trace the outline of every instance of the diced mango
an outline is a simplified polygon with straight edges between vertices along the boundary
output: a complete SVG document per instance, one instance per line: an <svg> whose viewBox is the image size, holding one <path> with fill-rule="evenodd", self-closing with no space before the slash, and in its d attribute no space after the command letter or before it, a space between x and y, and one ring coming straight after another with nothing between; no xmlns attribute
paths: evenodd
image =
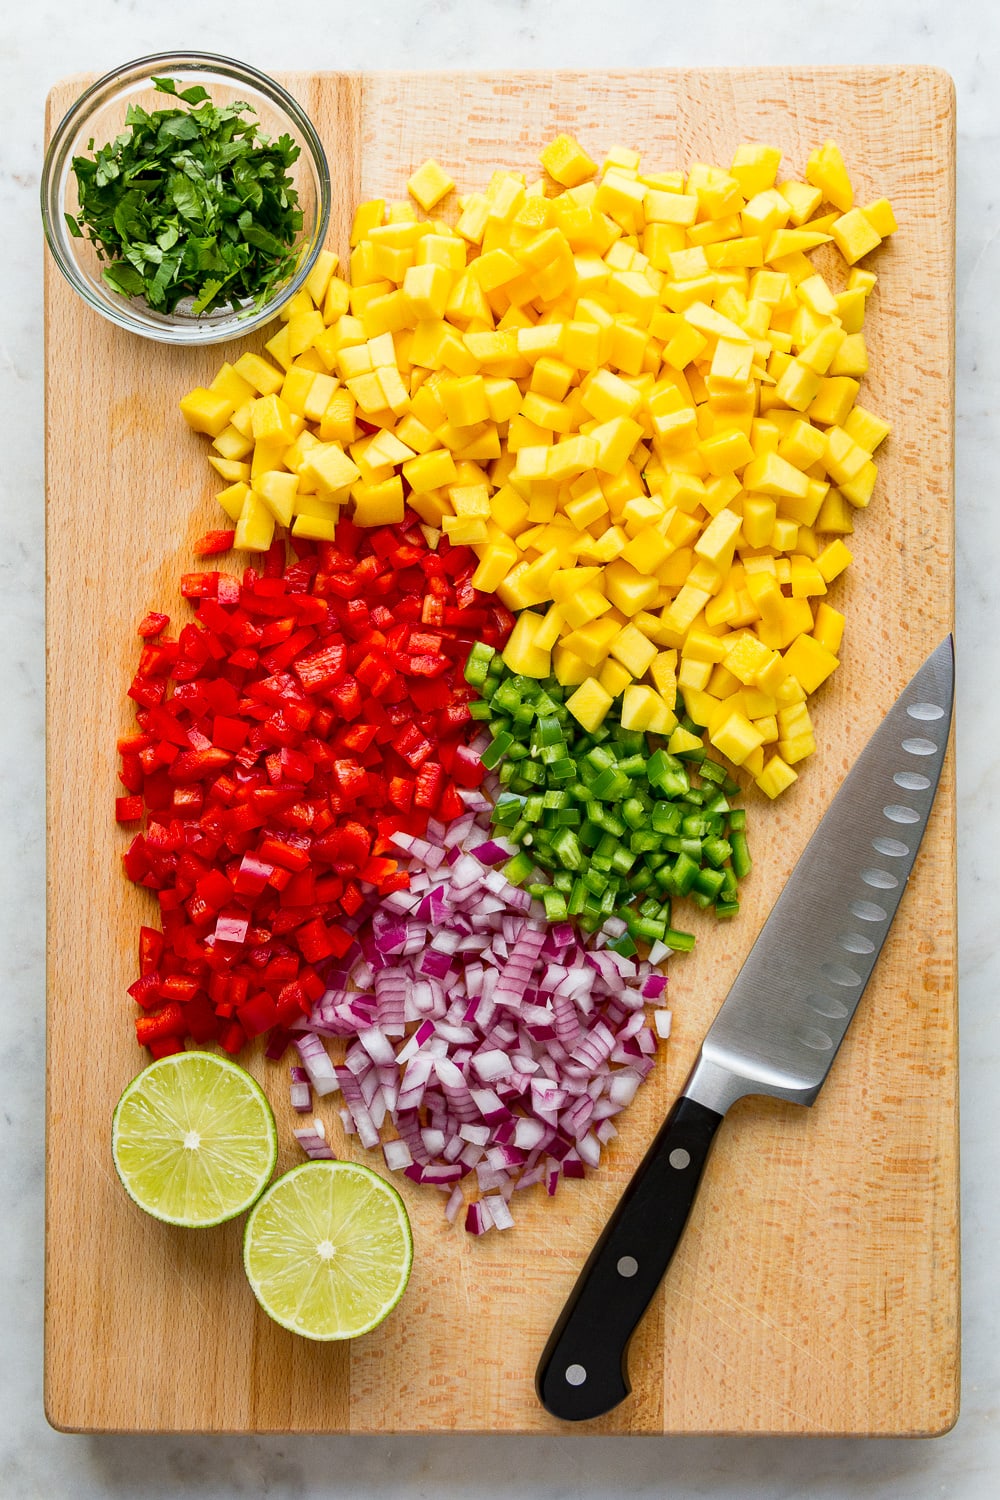
<svg viewBox="0 0 1000 1500"><path fill-rule="evenodd" d="M215 391L202 387L196 387L185 395L180 402L181 412L191 430L216 438L229 423L235 407L232 397L220 391Z"/></svg>
<svg viewBox="0 0 1000 1500"><path fill-rule="evenodd" d="M273 539L275 526L274 517L259 495L252 490L247 493L235 530L234 545L237 549L265 551L269 548Z"/></svg>
<svg viewBox="0 0 1000 1500"><path fill-rule="evenodd" d="M566 699L566 707L581 726L586 730L591 732L600 726L612 704L612 698L595 678L589 677Z"/></svg>
<svg viewBox="0 0 1000 1500"><path fill-rule="evenodd" d="M710 737L713 744L736 765L742 765L753 751L763 744L763 736L759 729L741 712L735 711L726 716L718 727L712 731Z"/></svg>
<svg viewBox="0 0 1000 1500"><path fill-rule="evenodd" d="M454 187L454 183L435 159L429 158L412 174L407 183L407 190L425 212L430 212Z"/></svg>
<svg viewBox="0 0 1000 1500"><path fill-rule="evenodd" d="M775 754L766 762L762 771L755 777L756 785L772 800L794 783L798 774L783 760L779 754Z"/></svg>
<svg viewBox="0 0 1000 1500"><path fill-rule="evenodd" d="M831 231L836 244L850 266L881 243L881 237L868 216L860 208L852 208L834 221Z"/></svg>
<svg viewBox="0 0 1000 1500"><path fill-rule="evenodd" d="M784 789L816 742L810 722L791 714L835 667L844 617L822 597L851 560L844 542L877 483L873 455L889 426L855 403L869 361L862 323L875 276L853 264L897 227L884 198L856 207L842 155L829 140L810 156L805 181L777 180L780 151L755 142L739 145L728 168L697 161L687 173L642 171L637 152L615 146L600 169L572 136L560 135L540 155L557 195L504 169L459 202L458 224L419 220L413 204L371 201L356 210L347 279L336 277L337 256L324 250L261 356L245 354L183 400L185 420L212 440L211 464L230 485L219 497L243 544L256 546L280 524L299 537L332 541L342 505L361 525L393 524L409 505L429 530L479 554L472 585L521 613L507 647L520 672L555 675L572 693L582 722L599 726L610 701L621 697L627 721L652 733L676 734L676 701L772 796ZM429 213L453 185L433 160L412 173L410 194ZM810 263L810 251L831 242L852 267L842 292Z"/></svg>
<svg viewBox="0 0 1000 1500"><path fill-rule="evenodd" d="M566 188L573 188L587 181L596 175L598 169L596 164L571 135L560 134L539 153L539 160L546 171L557 183Z"/></svg>
<svg viewBox="0 0 1000 1500"><path fill-rule="evenodd" d="M819 189L824 199L845 213L852 208L854 199L853 190L840 149L833 140L826 140L821 147L811 153L808 159L806 171L807 181Z"/></svg>

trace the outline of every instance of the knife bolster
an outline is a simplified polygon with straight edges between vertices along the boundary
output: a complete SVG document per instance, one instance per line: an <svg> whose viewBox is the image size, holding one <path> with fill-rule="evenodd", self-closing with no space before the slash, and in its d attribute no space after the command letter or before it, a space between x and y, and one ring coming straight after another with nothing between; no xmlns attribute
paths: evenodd
<svg viewBox="0 0 1000 1500"><path fill-rule="evenodd" d="M756 1077L739 1070L738 1059L728 1058L706 1038L683 1091L684 1095L722 1116L738 1099L751 1094L765 1095L801 1105L811 1106L818 1094L819 1086L801 1082L789 1076L776 1073L772 1077L764 1076L766 1070L762 1068Z"/></svg>

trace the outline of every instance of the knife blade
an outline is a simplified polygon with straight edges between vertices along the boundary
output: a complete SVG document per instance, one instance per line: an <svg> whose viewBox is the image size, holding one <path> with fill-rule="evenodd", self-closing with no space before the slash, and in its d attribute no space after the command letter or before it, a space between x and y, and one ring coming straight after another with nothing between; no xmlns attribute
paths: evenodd
<svg viewBox="0 0 1000 1500"><path fill-rule="evenodd" d="M589 1256L540 1358L535 1381L537 1396L550 1413L569 1422L598 1417L620 1403L629 1393L627 1345L665 1274L689 1216L715 1134L731 1104L748 1094L760 1094L803 1105L813 1104L845 1036L900 904L934 800L949 737L954 689L954 644L950 634L915 674L870 739L802 853L707 1034L686 1083Z"/></svg>

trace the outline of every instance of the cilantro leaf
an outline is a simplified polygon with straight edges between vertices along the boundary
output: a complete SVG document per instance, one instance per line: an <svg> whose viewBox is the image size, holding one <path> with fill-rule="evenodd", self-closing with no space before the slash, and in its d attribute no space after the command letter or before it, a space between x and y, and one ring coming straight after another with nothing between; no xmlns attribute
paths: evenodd
<svg viewBox="0 0 1000 1500"><path fill-rule="evenodd" d="M148 111L134 104L127 108L124 131L94 153L73 159L79 199L78 216L65 215L71 233L89 238L100 259L109 261L103 272L107 284L125 296L143 296L150 305L171 313L184 300L196 315L224 306L257 302L296 269L295 243L304 221L289 168L299 155L299 146L286 134L272 141L260 129L251 105L240 101L218 108L201 84L180 90L175 79L155 78L155 90L176 100L179 106Z"/></svg>

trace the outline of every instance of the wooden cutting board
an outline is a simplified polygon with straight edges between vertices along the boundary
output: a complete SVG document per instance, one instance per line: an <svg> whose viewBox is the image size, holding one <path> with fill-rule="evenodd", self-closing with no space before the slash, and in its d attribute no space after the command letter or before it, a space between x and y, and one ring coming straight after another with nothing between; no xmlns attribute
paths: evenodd
<svg viewBox="0 0 1000 1500"><path fill-rule="evenodd" d="M566 1432L534 1399L536 1358L586 1255L687 1072L699 1042L800 850L871 730L953 618L953 356L954 102L950 78L930 68L610 73L295 75L285 80L318 124L335 182L331 243L344 252L352 207L360 197L403 196L409 171L433 154L465 192L482 186L498 165L536 173L538 149L561 129L575 132L595 157L617 142L640 148L653 169L725 161L745 138L780 145L788 172L802 173L808 151L830 135L841 144L862 201L887 193L898 214L900 233L870 259L880 278L867 328L872 368L861 399L892 422L875 496L850 542L857 560L833 595L849 617L841 669L815 700L819 751L776 806L751 798L754 870L738 920L702 930L697 952L671 964L674 1035L597 1174L547 1200L539 1189L520 1195L516 1229L478 1241L444 1222L440 1194L403 1184L417 1245L409 1294L381 1328L353 1346L317 1346L275 1327L258 1309L240 1269L240 1225L189 1233L145 1218L122 1193L110 1160L110 1111L139 1064L125 988L134 977L136 930L155 908L119 871L126 836L114 825L115 737L132 722L125 691L137 658L136 624L149 607L181 617L178 576L194 566L191 541L219 520L203 442L187 432L176 410L180 394L212 377L223 351L169 349L123 335L80 304L46 260L48 660L48 841L46 1410L53 1425L74 1430L409 1432L425 1431ZM956 1419L958 1380L957 1071L954 781L950 761L919 861L879 967L827 1085L812 1111L745 1099L723 1128L683 1244L631 1350L632 1398L586 1430L616 1433L938 1434ZM280 1168L293 1164L285 1064L250 1062L274 1101L283 1141ZM80 77L57 86L49 100L50 126L84 86ZM337 1142L335 1109L322 1111Z"/></svg>

